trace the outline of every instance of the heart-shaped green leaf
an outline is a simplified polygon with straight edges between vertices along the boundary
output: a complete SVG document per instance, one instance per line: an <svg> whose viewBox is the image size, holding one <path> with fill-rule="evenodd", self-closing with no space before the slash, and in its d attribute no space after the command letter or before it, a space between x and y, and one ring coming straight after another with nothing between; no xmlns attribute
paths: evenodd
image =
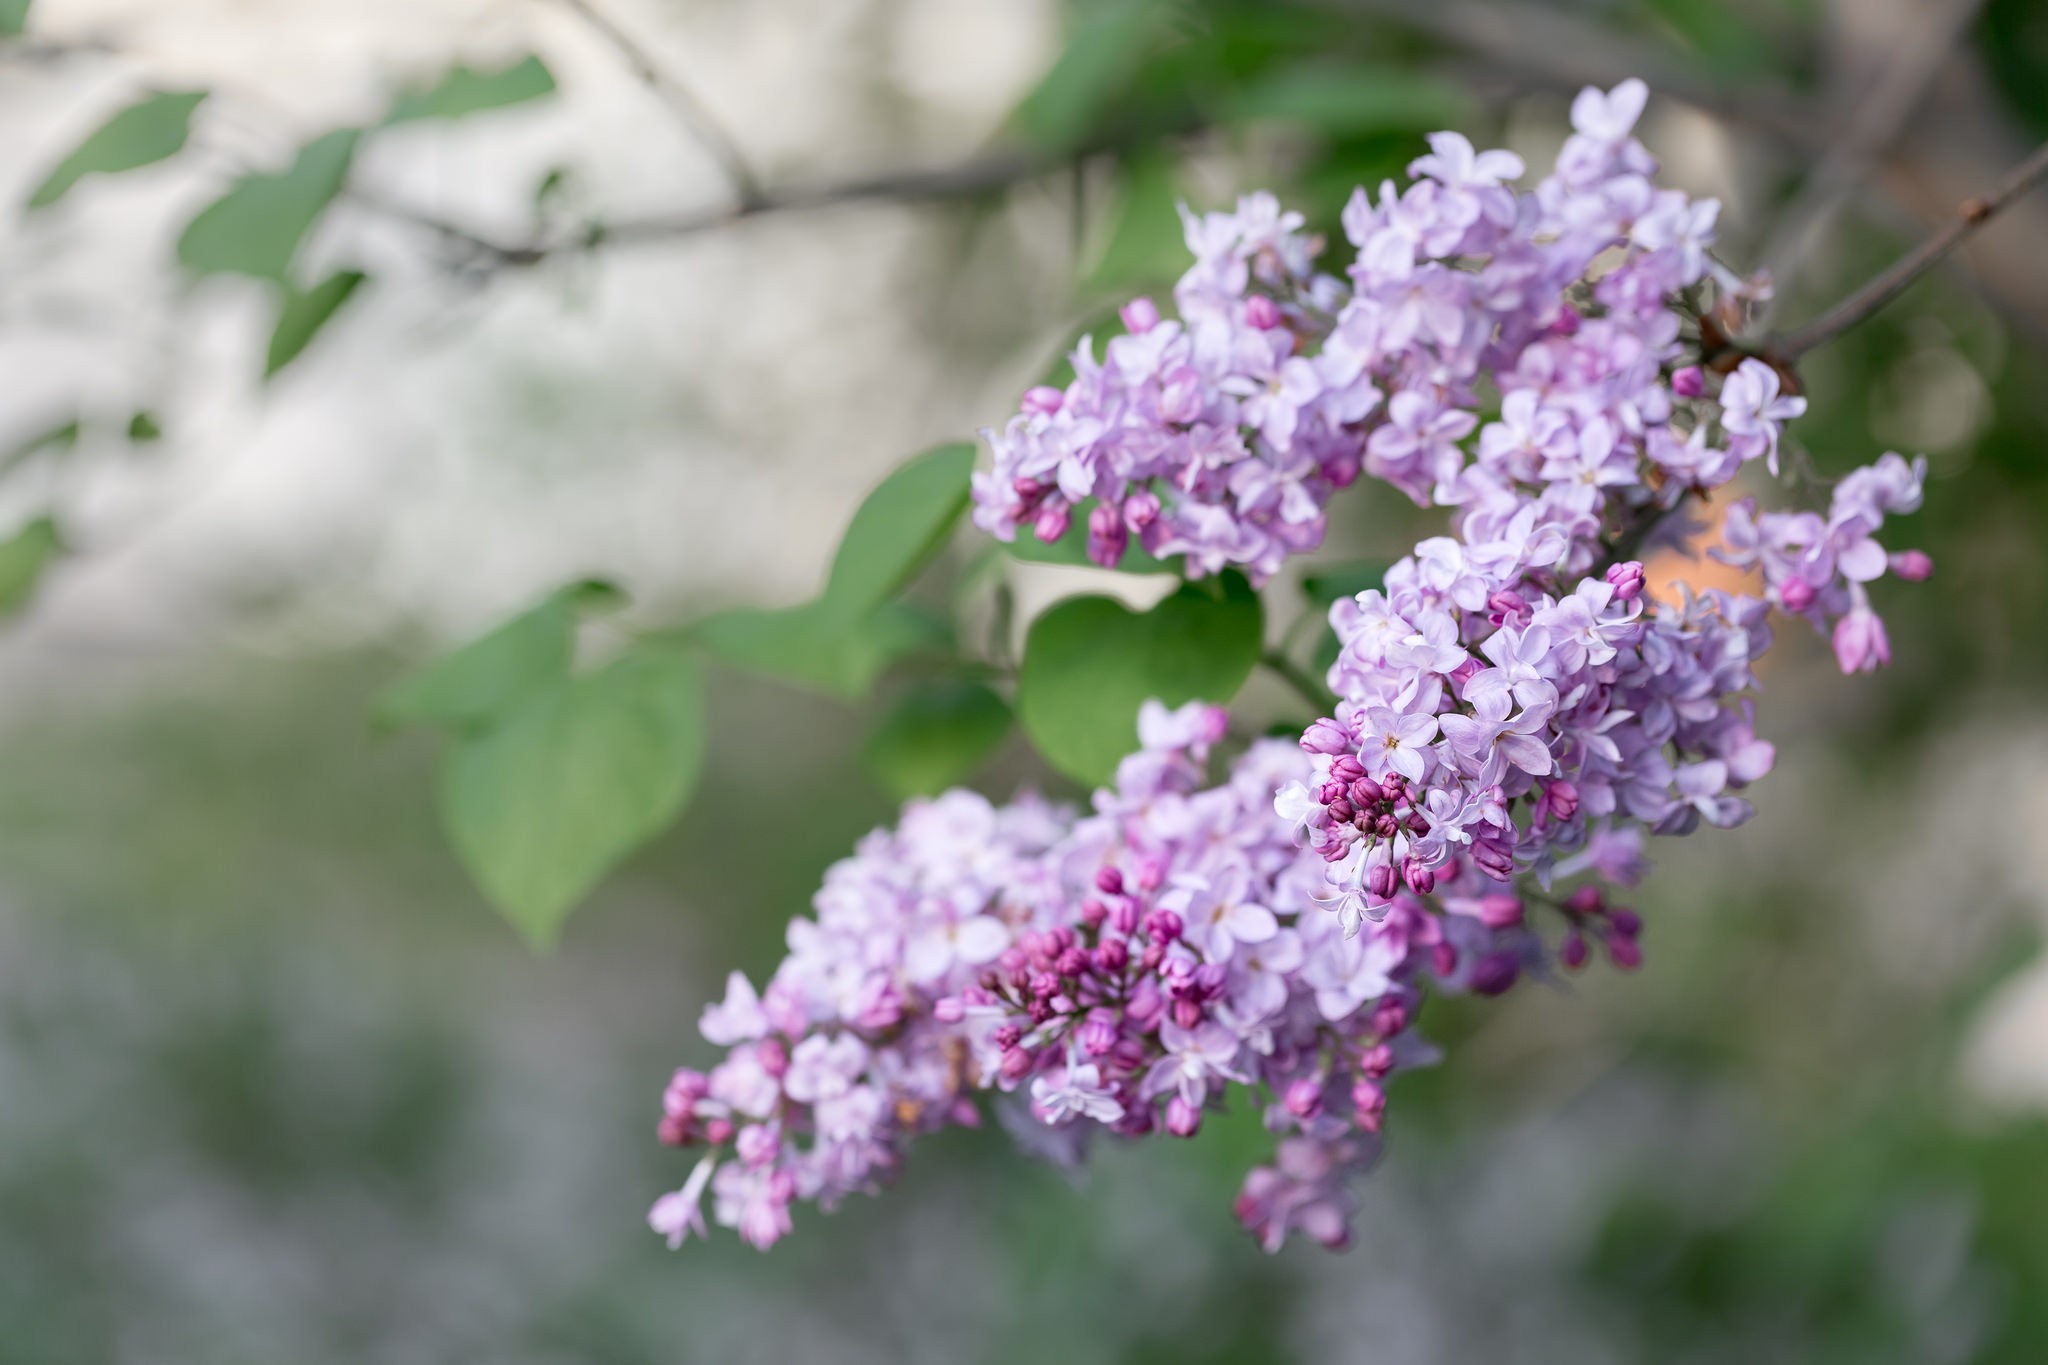
<svg viewBox="0 0 2048 1365"><path fill-rule="evenodd" d="M59 201L79 180L90 174L124 172L168 159L187 144L191 114L206 97L206 92L154 94L115 113L50 172L28 201L29 208L41 208Z"/></svg>
<svg viewBox="0 0 2048 1365"><path fill-rule="evenodd" d="M1229 572L1216 582L1186 584L1147 613L1138 613L1107 597L1079 597L1059 602L1037 618L1028 632L1017 692L1017 713L1022 726L1051 766L1087 784L1103 784L1112 779L1118 761L1136 746L1136 710L1151 697L1175 706L1198 698L1221 704L1230 701L1259 660L1263 637L1261 601L1241 575Z"/></svg>
<svg viewBox="0 0 2048 1365"><path fill-rule="evenodd" d="M863 616L902 589L941 548L968 502L975 447L957 442L928 451L895 470L862 501L839 544L821 602L826 611L848 617Z"/></svg>
<svg viewBox="0 0 2048 1365"><path fill-rule="evenodd" d="M449 833L463 861L491 901L537 949L551 945L568 910L619 861L669 823L682 807L700 772L704 743L704 700L699 666L681 652L642 646L595 673L570 679L529 698L498 725L459 742L442 772L441 808Z"/></svg>
<svg viewBox="0 0 2048 1365"><path fill-rule="evenodd" d="M538 605L419 670L386 693L376 706L376 717L385 724L429 723L472 732L498 722L534 695L563 683L571 671L575 623L580 612L614 604L621 596L616 588L598 581L583 581L558 590Z"/></svg>

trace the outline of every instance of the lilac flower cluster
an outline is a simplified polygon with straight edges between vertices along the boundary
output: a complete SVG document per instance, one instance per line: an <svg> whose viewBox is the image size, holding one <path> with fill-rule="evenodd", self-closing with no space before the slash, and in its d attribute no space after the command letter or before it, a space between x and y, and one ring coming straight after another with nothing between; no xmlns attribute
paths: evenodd
<svg viewBox="0 0 2048 1365"><path fill-rule="evenodd" d="M1406 896L1368 932L1347 940L1312 904L1323 866L1270 810L1273 789L1308 773L1299 747L1270 739L1251 746L1218 785L1205 786L1205 757L1225 729L1222 711L1199 703L1170 712L1153 702L1141 713L1141 747L1082 818L1027 798L1000 809L964 791L908 807L898 830L878 832L829 873L813 919L791 925L788 956L759 995L736 973L701 1030L729 1053L712 1071L678 1070L664 1097L663 1140L710 1147L683 1188L656 1203L649 1220L674 1243L705 1229L702 1201L708 1189L716 1221L764 1248L788 1231L793 1201L834 1202L889 1179L911 1137L948 1124L979 1122L971 1093L990 1090L1034 1149L1073 1160L1090 1134L1192 1136L1233 1085L1255 1091L1280 1145L1275 1165L1250 1172L1236 1211L1269 1248L1297 1230L1331 1246L1348 1237L1349 1180L1376 1156L1389 1074L1431 1058L1411 1027L1423 986L1499 993L1541 955L1514 895L1446 896L1450 916Z"/></svg>
<svg viewBox="0 0 2048 1365"><path fill-rule="evenodd" d="M1728 503L1713 555L1757 578L1756 592L1652 585L1643 547L1688 548L1682 504L1779 465L1783 427L1806 407L1770 363L1704 364L1685 327L1757 293L1708 258L1717 206L1652 184L1656 164L1631 133L1647 93L1633 81L1580 95L1552 174L1521 192L1519 159L1440 132L1404 187L1356 194L1343 217L1354 258L1343 281L1314 269L1318 247L1269 195L1186 223L1195 263L1176 289L1177 319L1136 300L1099 364L1084 342L1067 390L1032 390L975 482L976 522L1005 540L1024 526L1057 540L1085 504L1090 557L1111 566L1137 541L1198 575L1236 566L1260 580L1321 539L1326 501L1363 472L1450 513L1450 534L1424 539L1371 590L1333 604L1335 706L1294 744L1253 742L1212 786L1206 765L1225 728L1215 707L1144 708L1137 751L1082 815L1025 798L999 808L965 791L917 804L834 869L763 993L736 975L702 1032L730 1052L712 1072L678 1071L664 1100L663 1139L710 1148L683 1189L657 1202L650 1220L674 1242L703 1229L707 1190L718 1222L765 1247L789 1230L791 1204L877 1188L918 1133L977 1120L983 1091L1033 1148L1074 1157L1089 1134L1192 1136L1231 1091L1260 1106L1277 1154L1245 1178L1237 1217L1270 1249L1297 1232L1334 1247L1349 1237L1350 1179L1377 1156L1389 1074L1431 1059L1412 1024L1428 990L1498 994L1523 979L1586 965L1596 946L1619 968L1639 965L1641 920L1613 897L1641 877L1646 836L1741 823L1775 753L1755 732L1752 698L1776 608L1828 632L1844 673L1889 662L1869 583L1932 573L1924 553L1885 551L1876 533L1920 504L1925 463L1890 454L1836 484L1827 514Z"/></svg>

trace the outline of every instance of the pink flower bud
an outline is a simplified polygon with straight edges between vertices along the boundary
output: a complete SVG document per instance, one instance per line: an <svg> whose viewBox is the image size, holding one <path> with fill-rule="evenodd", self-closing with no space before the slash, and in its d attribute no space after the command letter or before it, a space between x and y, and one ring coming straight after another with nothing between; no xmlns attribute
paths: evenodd
<svg viewBox="0 0 2048 1365"><path fill-rule="evenodd" d="M1111 976L1120 976L1129 964L1130 956L1127 943L1122 938L1107 938L1095 950L1096 963L1100 971Z"/></svg>
<svg viewBox="0 0 2048 1365"><path fill-rule="evenodd" d="M1140 534L1157 521L1161 510L1161 505L1157 496L1148 491L1141 490L1133 493L1124 500L1122 511L1125 524L1133 534Z"/></svg>
<svg viewBox="0 0 2048 1365"><path fill-rule="evenodd" d="M1605 581L1614 588L1616 599L1624 602L1632 600L1642 593L1645 581L1644 566L1638 561L1628 561L1610 566L1605 573Z"/></svg>
<svg viewBox="0 0 2048 1365"><path fill-rule="evenodd" d="M1159 308L1149 298L1141 297L1127 302L1118 312L1127 331L1134 334L1141 334L1150 330L1160 322Z"/></svg>
<svg viewBox="0 0 2048 1365"><path fill-rule="evenodd" d="M1704 373L1699 366L1688 366L1675 371L1671 378L1671 387L1673 394L1681 398L1691 399L1701 397L1705 391Z"/></svg>
<svg viewBox="0 0 2048 1365"><path fill-rule="evenodd" d="M1097 870L1094 877L1095 884L1099 890L1108 895L1118 895L1124 891L1124 879L1121 871L1113 866L1104 866Z"/></svg>
<svg viewBox="0 0 2048 1365"><path fill-rule="evenodd" d="M734 1150L740 1161L748 1167L757 1168L774 1163L780 1152L780 1139L775 1130L765 1125L750 1125L739 1132Z"/></svg>
<svg viewBox="0 0 2048 1365"><path fill-rule="evenodd" d="M1299 1119L1312 1119L1321 1112L1323 1104L1323 1086L1312 1079L1302 1078L1291 1083L1284 1094L1284 1106L1288 1113Z"/></svg>
<svg viewBox="0 0 2048 1365"><path fill-rule="evenodd" d="M1574 928L1566 934L1561 944L1559 952L1560 961L1567 969L1578 970L1584 966L1588 958L1588 944L1578 929Z"/></svg>
<svg viewBox="0 0 2048 1365"><path fill-rule="evenodd" d="M1330 718L1316 720L1302 736L1300 746L1306 753L1334 756L1343 754L1355 747L1341 726Z"/></svg>
<svg viewBox="0 0 2048 1365"><path fill-rule="evenodd" d="M713 1117L705 1123L705 1137L707 1142L715 1147L731 1140L736 1127L730 1119L723 1117Z"/></svg>
<svg viewBox="0 0 2048 1365"><path fill-rule="evenodd" d="M1523 922L1525 911L1522 901L1513 894L1492 891L1479 899L1479 917L1482 924L1495 929L1512 927Z"/></svg>
<svg viewBox="0 0 2048 1365"><path fill-rule="evenodd" d="M1419 895L1429 895L1434 891L1436 884L1436 876L1433 870L1423 864L1417 859L1410 857L1404 861L1402 868L1403 878L1411 889Z"/></svg>
<svg viewBox="0 0 2048 1365"><path fill-rule="evenodd" d="M1384 1043L1379 1043L1366 1050L1361 1059L1361 1068L1367 1076L1377 1079L1383 1078L1394 1070L1395 1058L1392 1048Z"/></svg>
<svg viewBox="0 0 2048 1365"><path fill-rule="evenodd" d="M1175 1094L1169 1101L1166 1112L1166 1127L1168 1132L1175 1136L1185 1138L1194 1136L1201 1126L1202 1118L1201 1110L1197 1106L1189 1104L1181 1095Z"/></svg>
<svg viewBox="0 0 2048 1365"><path fill-rule="evenodd" d="M786 1073L788 1066L788 1053L780 1039L768 1038L757 1045L756 1058L762 1069L770 1076L779 1078Z"/></svg>
<svg viewBox="0 0 2048 1365"><path fill-rule="evenodd" d="M965 1006L959 998L948 996L935 1002L933 1008L933 1018L940 1023L949 1024L959 1023L965 1016Z"/></svg>
<svg viewBox="0 0 2048 1365"><path fill-rule="evenodd" d="M1103 568L1114 568L1127 550L1129 534L1120 514L1114 507L1099 503L1089 514L1087 555L1092 562Z"/></svg>
<svg viewBox="0 0 2048 1365"><path fill-rule="evenodd" d="M1804 579L1793 577L1778 586L1778 599L1786 611L1800 613L1810 608L1816 596L1815 590Z"/></svg>
<svg viewBox="0 0 2048 1365"><path fill-rule="evenodd" d="M1354 1084L1351 1097L1354 1105L1354 1120L1358 1128L1367 1133L1376 1133L1380 1131L1383 1121L1386 1104L1385 1092L1373 1081L1362 1078Z"/></svg>
<svg viewBox="0 0 2048 1365"><path fill-rule="evenodd" d="M1368 871L1366 881L1368 893L1374 900L1383 902L1392 898L1397 886L1397 875L1391 864L1384 862L1373 863Z"/></svg>
<svg viewBox="0 0 2048 1365"><path fill-rule="evenodd" d="M1020 1080L1032 1070L1034 1059L1031 1054L1020 1047L1012 1046L1002 1053L999 1065L999 1073L1004 1080L1013 1083Z"/></svg>
<svg viewBox="0 0 2048 1365"><path fill-rule="evenodd" d="M1024 412L1033 415L1049 415L1057 412L1063 404L1065 395L1061 389L1041 385L1032 387L1024 394L1021 405Z"/></svg>
<svg viewBox="0 0 2048 1365"><path fill-rule="evenodd" d="M1144 925L1146 933L1156 942L1169 944L1179 939L1184 931L1184 923L1179 915L1171 910L1160 908L1154 910L1145 917Z"/></svg>
<svg viewBox="0 0 2048 1365"><path fill-rule="evenodd" d="M1853 608L1836 623L1832 641L1839 667L1845 675L1870 671L1889 664L1891 658L1887 634L1880 618L1865 605Z"/></svg>
<svg viewBox="0 0 2048 1365"><path fill-rule="evenodd" d="M1071 510L1056 498L1051 498L1040 510L1034 522L1034 535L1043 543L1054 543L1065 535L1071 524Z"/></svg>
<svg viewBox="0 0 2048 1365"><path fill-rule="evenodd" d="M1889 556L1889 564L1892 572L1902 579L1915 582L1926 580L1933 575L1934 566L1930 556L1920 550L1907 550Z"/></svg>
<svg viewBox="0 0 2048 1365"><path fill-rule="evenodd" d="M1634 938L1619 934L1610 934L1606 941L1609 956L1614 965L1620 970L1632 970L1641 965L1642 955L1640 947Z"/></svg>
<svg viewBox="0 0 2048 1365"><path fill-rule="evenodd" d="M1254 295L1246 303L1246 321L1249 326L1260 331L1270 330L1280 325L1283 317L1279 308L1272 298L1262 295Z"/></svg>
<svg viewBox="0 0 2048 1365"><path fill-rule="evenodd" d="M1497 996L1511 988L1519 976L1520 963L1512 953L1494 952L1482 956L1474 965L1469 985L1475 993L1486 996Z"/></svg>
<svg viewBox="0 0 2048 1365"><path fill-rule="evenodd" d="M1375 1007L1372 1020L1373 1032L1384 1039L1400 1034L1408 1025L1408 1012L1405 1002L1396 996L1382 999Z"/></svg>

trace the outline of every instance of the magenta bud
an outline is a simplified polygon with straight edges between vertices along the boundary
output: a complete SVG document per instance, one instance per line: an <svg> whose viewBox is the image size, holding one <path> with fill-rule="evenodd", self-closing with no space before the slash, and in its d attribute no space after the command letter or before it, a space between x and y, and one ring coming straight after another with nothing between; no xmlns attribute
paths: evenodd
<svg viewBox="0 0 2048 1365"><path fill-rule="evenodd" d="M1184 924L1177 912L1159 907L1146 916L1144 926L1148 935L1158 943L1169 944L1179 939L1184 931Z"/></svg>
<svg viewBox="0 0 2048 1365"><path fill-rule="evenodd" d="M1511 927L1519 924L1524 920L1525 909L1521 900L1517 897L1508 893L1492 892L1479 898L1479 918L1485 926L1496 929Z"/></svg>
<svg viewBox="0 0 2048 1365"><path fill-rule="evenodd" d="M677 1114L665 1114L659 1122L657 1128L657 1140L665 1145L678 1147L688 1145L692 1140L689 1117Z"/></svg>
<svg viewBox="0 0 2048 1365"><path fill-rule="evenodd" d="M1453 945L1446 943L1438 943L1431 948L1431 970L1439 977L1447 977L1456 971L1458 963L1458 953Z"/></svg>
<svg viewBox="0 0 2048 1365"><path fill-rule="evenodd" d="M1064 392L1058 388L1040 385L1028 389L1022 398L1022 408L1026 413L1037 415L1056 413L1064 403Z"/></svg>
<svg viewBox="0 0 2048 1365"><path fill-rule="evenodd" d="M1182 999L1174 1001L1172 1008L1174 1020L1181 1028L1191 1030L1199 1026L1202 1020L1203 1014L1201 1005L1193 999Z"/></svg>
<svg viewBox="0 0 2048 1365"><path fill-rule="evenodd" d="M1130 956L1127 944L1122 938L1107 938L1094 950L1098 968L1108 975L1121 975L1130 962Z"/></svg>
<svg viewBox="0 0 2048 1365"><path fill-rule="evenodd" d="M933 1016L936 1021L947 1024L958 1024L965 1016L965 1006L958 997L948 996L935 1002L933 1008Z"/></svg>
<svg viewBox="0 0 2048 1365"><path fill-rule="evenodd" d="M1137 871L1138 890L1147 893L1157 890L1165 882L1168 870L1166 861L1156 856L1146 858L1139 863Z"/></svg>
<svg viewBox="0 0 2048 1365"><path fill-rule="evenodd" d="M1160 499L1149 491L1141 490L1131 494L1123 503L1122 513L1125 524L1132 533L1141 533L1158 520L1161 509Z"/></svg>
<svg viewBox="0 0 2048 1365"><path fill-rule="evenodd" d="M1589 953L1587 942L1578 929L1574 928L1567 933L1561 944L1559 952L1560 961L1567 969L1577 970L1585 966Z"/></svg>
<svg viewBox="0 0 2048 1365"><path fill-rule="evenodd" d="M1494 952L1483 956L1474 964L1469 985L1475 993L1486 996L1498 996L1514 985L1520 973L1520 963L1512 953Z"/></svg>
<svg viewBox="0 0 2048 1365"><path fill-rule="evenodd" d="M1934 569L1932 558L1920 550L1907 550L1891 555L1889 561L1892 572L1904 580L1917 582L1926 580L1932 576Z"/></svg>
<svg viewBox="0 0 2048 1365"><path fill-rule="evenodd" d="M1091 1056L1099 1057L1107 1054L1115 1045L1118 1040L1118 1032L1114 1016L1107 1010L1093 1011L1081 1027L1080 1038L1083 1049Z"/></svg>
<svg viewBox="0 0 2048 1365"><path fill-rule="evenodd" d="M1639 915L1632 910L1624 907L1616 907L1609 912L1609 923L1614 930L1631 938L1638 937L1642 928L1642 921Z"/></svg>
<svg viewBox="0 0 2048 1365"><path fill-rule="evenodd" d="M1779 586L1778 594L1780 602L1787 611L1797 613L1806 611L1812 605L1817 593L1804 579L1795 577L1787 580Z"/></svg>
<svg viewBox="0 0 2048 1365"><path fill-rule="evenodd" d="M1030 1053L1018 1046L1013 1046L1004 1050L1000 1058L999 1073L1004 1080L1014 1082L1020 1080L1032 1070L1034 1059Z"/></svg>
<svg viewBox="0 0 2048 1365"><path fill-rule="evenodd" d="M1634 938L1617 933L1607 936L1606 944L1610 958L1616 967L1623 970L1632 970L1641 965L1642 953L1639 945Z"/></svg>
<svg viewBox="0 0 2048 1365"><path fill-rule="evenodd" d="M774 1037L761 1041L757 1046L756 1057L759 1064L768 1075L779 1078L786 1073L788 1066L788 1053L782 1042Z"/></svg>
<svg viewBox="0 0 2048 1365"><path fill-rule="evenodd" d="M1071 947L1064 950L1056 961L1056 968L1060 975L1067 977L1078 976L1088 968L1088 959L1085 950L1078 947Z"/></svg>
<svg viewBox="0 0 2048 1365"><path fill-rule="evenodd" d="M1390 1046L1381 1042L1366 1050L1361 1059L1361 1067L1367 1076L1377 1079L1383 1078L1393 1070L1395 1062L1394 1053Z"/></svg>
<svg viewBox="0 0 2048 1365"><path fill-rule="evenodd" d="M1385 1092L1371 1079L1360 1078L1353 1086L1351 1096L1354 1108L1354 1121L1361 1130L1370 1133L1378 1133L1382 1125L1386 1104Z"/></svg>
<svg viewBox="0 0 2048 1365"><path fill-rule="evenodd" d="M1405 860L1402 867L1403 878L1411 889L1419 895L1429 895L1435 890L1436 878L1434 871L1412 857Z"/></svg>
<svg viewBox="0 0 2048 1365"><path fill-rule="evenodd" d="M1399 818L1391 812L1381 812L1373 821L1374 831L1382 837L1391 839L1399 832L1401 825Z"/></svg>
<svg viewBox="0 0 2048 1365"><path fill-rule="evenodd" d="M1121 871L1113 866L1105 866L1098 869L1094 878L1095 884L1099 890L1106 894L1113 895L1121 894L1124 889L1124 880Z"/></svg>
<svg viewBox="0 0 2048 1365"><path fill-rule="evenodd" d="M1313 1079L1304 1078L1291 1082L1284 1095L1284 1106L1288 1113L1299 1119L1311 1119L1321 1112L1323 1104L1323 1087Z"/></svg>
<svg viewBox="0 0 2048 1365"><path fill-rule="evenodd" d="M1194 1136L1201 1126L1202 1116L1199 1107L1188 1103L1181 1095L1175 1094L1167 1104L1165 1125L1168 1132L1177 1137L1185 1138Z"/></svg>
<svg viewBox="0 0 2048 1365"><path fill-rule="evenodd" d="M1600 913L1604 906L1604 892L1597 884L1589 883L1575 888L1563 901L1565 908L1578 915L1590 915Z"/></svg>
<svg viewBox="0 0 2048 1365"><path fill-rule="evenodd" d="M1335 759L1330 766L1329 776L1333 780L1347 784L1367 776L1364 766L1356 757L1346 754Z"/></svg>
<svg viewBox="0 0 2048 1365"><path fill-rule="evenodd" d="M1083 901L1079 912L1082 923L1090 930L1098 930L1108 917L1108 907L1099 899L1091 897Z"/></svg>
<svg viewBox="0 0 2048 1365"><path fill-rule="evenodd" d="M1392 1037L1399 1034L1407 1027L1408 1015L1406 1004L1397 997L1388 997L1381 1000L1375 1007L1372 1018L1373 1032L1383 1038Z"/></svg>
<svg viewBox="0 0 2048 1365"><path fill-rule="evenodd" d="M1022 1027L1013 1022L1008 1022L999 1026L992 1035L992 1040L998 1049L1006 1050L1015 1047L1021 1039L1023 1032Z"/></svg>
<svg viewBox="0 0 2048 1365"><path fill-rule="evenodd" d="M1049 491L1051 486L1029 476L1022 476L1013 482L1013 491L1018 500L1028 506L1034 504Z"/></svg>
<svg viewBox="0 0 2048 1365"><path fill-rule="evenodd" d="M1317 719L1301 737L1300 746L1305 752L1333 756L1344 754L1353 747L1343 728L1331 718Z"/></svg>
<svg viewBox="0 0 2048 1365"><path fill-rule="evenodd" d="M1128 331L1135 334L1141 334L1148 331L1160 322L1159 308L1149 298L1139 297L1129 301L1119 310L1120 318Z"/></svg>
<svg viewBox="0 0 2048 1365"><path fill-rule="evenodd" d="M708 1120L705 1125L705 1140L713 1146L721 1145L731 1140L735 1131L735 1125L730 1119L723 1117L715 1117Z"/></svg>
<svg viewBox="0 0 2048 1365"><path fill-rule="evenodd" d="M1393 897L1397 884L1397 877L1394 869L1389 863L1381 862L1372 865L1368 872L1366 881L1368 893L1376 900L1385 901Z"/></svg>
<svg viewBox="0 0 2048 1365"><path fill-rule="evenodd" d="M1677 397L1689 399L1701 397L1705 391L1704 373L1699 366L1688 366L1675 371L1671 378L1671 390Z"/></svg>
<svg viewBox="0 0 2048 1365"><path fill-rule="evenodd" d="M1379 805L1391 799L1387 790L1368 776L1357 779L1350 783L1347 790L1354 804L1362 808Z"/></svg>
<svg viewBox="0 0 2048 1365"><path fill-rule="evenodd" d="M1103 568L1113 568L1122 558L1128 544L1129 533L1116 509L1099 503L1089 514L1087 554L1091 561Z"/></svg>
<svg viewBox="0 0 2048 1365"><path fill-rule="evenodd" d="M1317 790L1317 801L1321 804L1327 806L1346 798L1348 789L1344 783L1332 780L1324 782Z"/></svg>
<svg viewBox="0 0 2048 1365"><path fill-rule="evenodd" d="M1339 824L1350 823L1359 813L1348 798L1341 795L1327 804L1327 814L1329 819Z"/></svg>
<svg viewBox="0 0 2048 1365"><path fill-rule="evenodd" d="M1046 504L1039 512L1034 522L1034 534L1041 542L1050 543L1058 541L1065 535L1071 524L1071 511L1066 505L1055 499L1049 499Z"/></svg>
<svg viewBox="0 0 2048 1365"><path fill-rule="evenodd" d="M1575 785L1568 780L1560 779L1549 784L1544 794L1545 801L1552 815L1559 820L1570 820L1576 813L1579 807L1579 794Z"/></svg>
<svg viewBox="0 0 2048 1365"><path fill-rule="evenodd" d="M1629 601L1640 595L1644 587L1645 578L1643 565L1636 561L1628 561L1610 566L1605 573L1605 581L1614 588L1615 597L1622 601Z"/></svg>
<svg viewBox="0 0 2048 1365"><path fill-rule="evenodd" d="M1280 325L1282 316L1279 306L1270 298L1263 295L1255 295L1246 301L1246 320L1248 325L1257 330L1270 330Z"/></svg>

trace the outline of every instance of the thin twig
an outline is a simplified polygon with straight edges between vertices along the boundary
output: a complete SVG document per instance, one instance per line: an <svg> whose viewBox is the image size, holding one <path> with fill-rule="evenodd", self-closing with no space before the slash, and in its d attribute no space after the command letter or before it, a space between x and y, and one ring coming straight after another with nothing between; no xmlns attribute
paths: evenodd
<svg viewBox="0 0 2048 1365"><path fill-rule="evenodd" d="M653 59L652 55L630 34L588 0L561 0L618 51L642 82L659 94L702 146L719 163L742 207L757 205L764 197L764 190L730 133L686 83Z"/></svg>
<svg viewBox="0 0 2048 1365"><path fill-rule="evenodd" d="M1987 196L1969 199L1960 205L1955 219L1815 321L1766 343L1760 350L1764 358L1788 365L1814 348L1873 315L1942 260L2016 198L2048 176L2048 142L2044 144L2006 176Z"/></svg>
<svg viewBox="0 0 2048 1365"><path fill-rule="evenodd" d="M1931 6L1919 31L1902 46L1840 127L1840 135L1778 218L1780 223L1760 255L1774 279L1791 279L1844 204L1895 143L1949 59L1957 39L1982 7L1983 0L1942 0Z"/></svg>

